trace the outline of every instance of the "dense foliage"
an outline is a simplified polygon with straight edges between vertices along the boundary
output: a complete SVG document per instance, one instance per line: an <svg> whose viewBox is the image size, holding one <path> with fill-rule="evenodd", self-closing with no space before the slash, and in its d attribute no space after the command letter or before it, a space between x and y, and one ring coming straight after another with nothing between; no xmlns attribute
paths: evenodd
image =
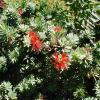
<svg viewBox="0 0 100 100"><path fill-rule="evenodd" d="M100 12L100 2L95 0L0 0L0 100L99 100L100 98L100 18L99 20Z"/></svg>

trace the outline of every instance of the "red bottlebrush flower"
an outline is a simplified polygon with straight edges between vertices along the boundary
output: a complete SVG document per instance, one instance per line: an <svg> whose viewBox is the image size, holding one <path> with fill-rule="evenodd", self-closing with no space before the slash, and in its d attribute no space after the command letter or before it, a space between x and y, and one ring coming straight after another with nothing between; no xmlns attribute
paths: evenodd
<svg viewBox="0 0 100 100"><path fill-rule="evenodd" d="M35 43L35 45L33 45L35 50L36 51L40 51L42 47L42 42L39 40L38 39Z"/></svg>
<svg viewBox="0 0 100 100"><path fill-rule="evenodd" d="M55 60L55 62L58 62L59 60L59 56L57 52L55 52L52 56Z"/></svg>
<svg viewBox="0 0 100 100"><path fill-rule="evenodd" d="M32 31L31 31L28 33L30 38L33 39L31 38L35 38L35 40L39 39L38 35L34 32Z"/></svg>
<svg viewBox="0 0 100 100"><path fill-rule="evenodd" d="M51 62L57 70L63 70L67 69L68 65L68 64L70 61L67 53L58 54L56 51L51 57Z"/></svg>
<svg viewBox="0 0 100 100"><path fill-rule="evenodd" d="M70 62L69 58L67 53L63 53L62 56L62 61L66 63L66 62Z"/></svg>
<svg viewBox="0 0 100 100"><path fill-rule="evenodd" d="M55 32L61 32L62 29L61 26L56 26L54 29Z"/></svg>
<svg viewBox="0 0 100 100"><path fill-rule="evenodd" d="M29 34L30 40L33 47L35 51L39 52L42 48L42 41L41 41L36 33L32 31L31 31L27 34Z"/></svg>
<svg viewBox="0 0 100 100"><path fill-rule="evenodd" d="M18 8L17 11L20 16L23 14L23 9L22 8Z"/></svg>
<svg viewBox="0 0 100 100"><path fill-rule="evenodd" d="M4 9L5 5L5 4L4 0L0 0L0 8L3 9Z"/></svg>

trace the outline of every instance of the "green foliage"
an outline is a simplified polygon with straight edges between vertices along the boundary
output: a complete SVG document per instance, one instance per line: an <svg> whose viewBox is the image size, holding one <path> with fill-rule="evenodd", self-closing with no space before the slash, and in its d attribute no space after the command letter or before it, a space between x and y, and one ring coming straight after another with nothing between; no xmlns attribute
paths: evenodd
<svg viewBox="0 0 100 100"><path fill-rule="evenodd" d="M35 79L33 75L31 75L25 78L16 86L16 90L17 90L21 92L27 91L32 89L30 88L34 88L31 90L33 91L36 85L37 84L41 83L42 80L40 79Z"/></svg>
<svg viewBox="0 0 100 100"><path fill-rule="evenodd" d="M9 51L9 55L8 53L9 57L9 58L11 61L13 63L17 61L19 56L19 49L16 47L13 51Z"/></svg>
<svg viewBox="0 0 100 100"><path fill-rule="evenodd" d="M5 57L1 56L0 59L0 72L7 70L6 69L6 63L7 61Z"/></svg>
<svg viewBox="0 0 100 100"><path fill-rule="evenodd" d="M99 7L100 3L95 0L4 0L5 6L2 10L0 7L0 100L42 100L43 98L46 100L99 100L100 96L100 39L99 32L100 34L99 28L100 29ZM67 68L64 70L57 70L54 65L59 64L64 60L64 64ZM54 55L54 60L57 60L53 66L51 58L54 53L55 52L59 53L58 57ZM32 41L29 31L32 31L36 36ZM68 64L65 64L66 60L66 57L61 57L63 53L67 54L68 58L67 60ZM37 49L42 44L41 50L37 51L34 48L35 45ZM41 44L38 43L41 41Z"/></svg>
<svg viewBox="0 0 100 100"><path fill-rule="evenodd" d="M13 89L13 88L10 82L5 82L5 81L1 83L0 88L0 99L3 100L17 100L17 95Z"/></svg>
<svg viewBox="0 0 100 100"><path fill-rule="evenodd" d="M7 20L6 18L7 22L7 25L10 26L16 27L18 24L18 17L15 12L15 9L11 8L8 8L6 12L6 14Z"/></svg>
<svg viewBox="0 0 100 100"><path fill-rule="evenodd" d="M35 12L35 4L34 4L30 2L26 7L24 12L22 16L23 17L28 17L28 18L32 16Z"/></svg>
<svg viewBox="0 0 100 100"><path fill-rule="evenodd" d="M81 98L81 99L85 97L85 89L80 87L79 89L78 87L74 93L75 97L77 98Z"/></svg>

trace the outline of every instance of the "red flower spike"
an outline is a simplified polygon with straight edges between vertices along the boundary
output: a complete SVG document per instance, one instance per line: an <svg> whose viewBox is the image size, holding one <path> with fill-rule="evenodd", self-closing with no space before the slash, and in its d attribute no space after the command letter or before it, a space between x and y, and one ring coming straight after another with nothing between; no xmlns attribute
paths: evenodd
<svg viewBox="0 0 100 100"><path fill-rule="evenodd" d="M57 63L59 60L59 56L57 52L56 51L53 55L54 58Z"/></svg>
<svg viewBox="0 0 100 100"><path fill-rule="evenodd" d="M68 54L64 53L62 55L62 61L65 62L70 62Z"/></svg>
<svg viewBox="0 0 100 100"><path fill-rule="evenodd" d="M29 32L29 37L32 38L36 39L35 40L39 39L38 35L34 32L32 31Z"/></svg>
<svg viewBox="0 0 100 100"><path fill-rule="evenodd" d="M56 26L54 29L55 32L61 32L62 29L61 26Z"/></svg>
<svg viewBox="0 0 100 100"><path fill-rule="evenodd" d="M29 34L29 37L32 45L35 51L39 52L42 48L42 41L41 41L36 33L32 31L31 31L27 34Z"/></svg>
<svg viewBox="0 0 100 100"><path fill-rule="evenodd" d="M57 70L63 70L67 69L68 65L68 64L70 61L67 53L58 54L56 51L51 57L51 62Z"/></svg>
<svg viewBox="0 0 100 100"><path fill-rule="evenodd" d="M35 45L33 45L35 50L36 51L40 51L42 47L42 42L39 40L38 39L35 43Z"/></svg>
<svg viewBox="0 0 100 100"><path fill-rule="evenodd" d="M20 16L22 16L23 12L23 9L22 8L18 8L17 11Z"/></svg>

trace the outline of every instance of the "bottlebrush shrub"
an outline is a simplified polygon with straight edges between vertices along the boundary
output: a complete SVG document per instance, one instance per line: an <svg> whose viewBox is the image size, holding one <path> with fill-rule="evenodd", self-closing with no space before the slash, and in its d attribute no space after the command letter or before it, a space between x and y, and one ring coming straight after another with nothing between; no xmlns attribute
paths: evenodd
<svg viewBox="0 0 100 100"><path fill-rule="evenodd" d="M96 100L100 98L100 45L99 32L100 34L99 28L100 28L98 24L100 22L96 20L96 24L92 22L96 19L92 14L96 11L96 5L98 5L98 2L90 0L33 0L27 1L29 0L0 0L0 100L84 100L89 100L96 99ZM98 32L96 29L96 25L98 27Z"/></svg>

